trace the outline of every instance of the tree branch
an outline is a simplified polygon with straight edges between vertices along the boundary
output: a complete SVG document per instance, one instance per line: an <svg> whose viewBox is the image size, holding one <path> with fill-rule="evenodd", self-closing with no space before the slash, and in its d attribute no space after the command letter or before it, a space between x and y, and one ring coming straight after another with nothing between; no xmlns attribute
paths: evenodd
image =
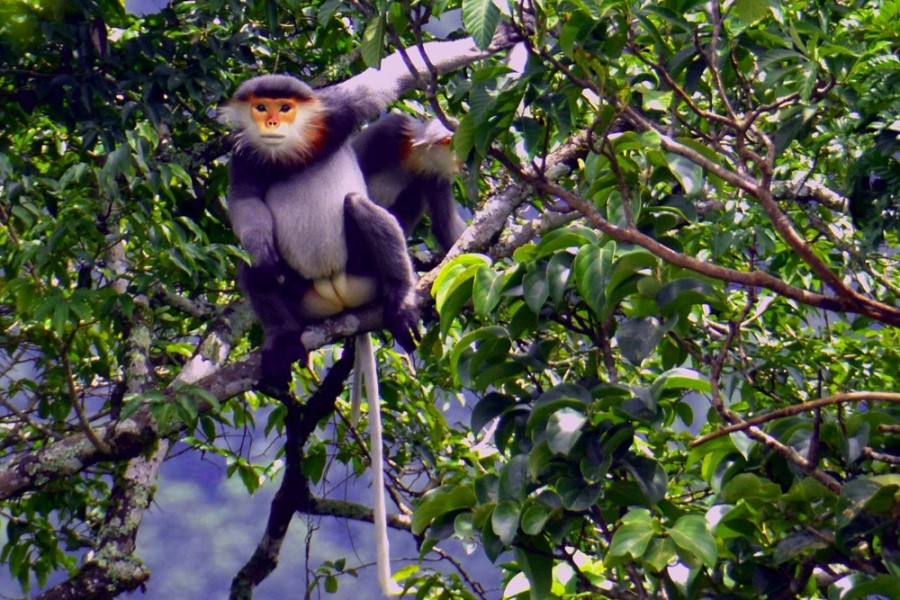
<svg viewBox="0 0 900 600"><path fill-rule="evenodd" d="M277 565L281 547L295 511L308 512L316 505L309 488L309 482L302 470L305 444L319 423L333 412L336 401L353 367L355 353L352 344L345 348L341 357L331 368L320 386L305 405L288 397L284 399L288 412L285 421L286 438L285 445L285 468L282 482L272 502L265 532L252 556L233 579L230 594L231 600L248 600L252 598L254 588L273 572Z"/></svg>
<svg viewBox="0 0 900 600"><path fill-rule="evenodd" d="M847 403L874 401L900 403L900 393L878 392L851 392L849 393L838 394L798 404L792 405L727 426L690 442L689 446L693 448L720 437L774 420L816 410L826 406Z"/></svg>
<svg viewBox="0 0 900 600"><path fill-rule="evenodd" d="M890 325L900 325L900 310L855 293L850 297L827 296L795 287L763 271L744 272L720 266L677 252L635 229L628 229L614 225L602 217L591 202L560 186L530 175L517 167L507 159L499 157L507 168L539 190L558 197L583 214L590 224L617 241L641 246L667 262L716 279L752 287L762 287L775 292L784 297L795 300L803 304L827 310L862 314ZM732 173L731 177L744 181Z"/></svg>

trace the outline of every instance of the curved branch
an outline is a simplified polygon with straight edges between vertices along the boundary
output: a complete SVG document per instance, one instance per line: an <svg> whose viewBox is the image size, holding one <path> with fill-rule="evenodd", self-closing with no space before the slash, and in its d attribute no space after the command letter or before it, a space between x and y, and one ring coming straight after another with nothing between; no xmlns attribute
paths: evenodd
<svg viewBox="0 0 900 600"><path fill-rule="evenodd" d="M730 171L691 148L662 133L647 119L632 107L624 107L624 115L633 125L644 131L655 131L659 137L661 147L667 151L683 156L697 165L757 199L782 238L804 261L817 276L837 294L838 299L815 294L807 297L818 297L815 303L792 296L803 303L831 310L839 310L864 314L890 325L900 325L900 310L862 295L849 288L838 275L814 254L804 239L797 233L786 214L778 207L770 190L752 178ZM754 275L768 282L760 285L787 296L788 289L799 290L767 274L756 275L755 271ZM773 284L781 287L785 292L774 289ZM742 281L728 279L736 283L746 283Z"/></svg>
<svg viewBox="0 0 900 600"><path fill-rule="evenodd" d="M689 443L692 448L737 431L743 431L750 427L754 427L776 419L785 418L831 405L856 402L873 401L896 403L900 403L900 393L878 392L850 392L826 397L811 401L789 406L721 428L715 432L705 435Z"/></svg>
<svg viewBox="0 0 900 600"><path fill-rule="evenodd" d="M83 568L74 576L39 595L37 600L64 600L81 598L114 599L124 592L134 590L150 577L150 571L133 555L136 547L136 539L144 513L150 505L159 470L168 452L169 444L167 440L161 440L154 453L148 457L141 455L131 460L124 473L116 476L113 490L100 532L96 552L88 558Z"/></svg>
<svg viewBox="0 0 900 600"><path fill-rule="evenodd" d="M157 439L154 423L147 412L136 414L134 418L92 429L91 437L84 433L80 433L21 456L0 468L0 500L7 500L43 486L48 482L75 474L102 461L118 461L130 459L138 455ZM109 448L109 453L100 451L91 438L103 439Z"/></svg>
<svg viewBox="0 0 900 600"><path fill-rule="evenodd" d="M826 310L848 312L862 314L890 325L900 325L900 310L855 293L850 297L834 297L808 291L794 286L763 271L746 272L724 267L703 261L691 256L677 252L635 229L627 229L614 225L602 217L591 202L564 188L528 174L519 169L507 159L498 157L513 172L539 190L558 197L583 214L593 226L617 241L641 246L665 261L677 266L720 280L752 287L762 287L804 304ZM731 172L731 178L745 181Z"/></svg>
<svg viewBox="0 0 900 600"><path fill-rule="evenodd" d="M353 366L355 353L351 344L329 371L321 385L304 406L291 398L284 399L288 412L285 422L286 437L285 446L285 470L281 484L272 501L266 529L252 556L233 579L230 594L231 600L249 600L252 596L254 588L272 573L276 567L283 541L295 512L310 512L310 508L316 505L309 488L309 482L302 470L305 444L319 423L333 412L336 401Z"/></svg>

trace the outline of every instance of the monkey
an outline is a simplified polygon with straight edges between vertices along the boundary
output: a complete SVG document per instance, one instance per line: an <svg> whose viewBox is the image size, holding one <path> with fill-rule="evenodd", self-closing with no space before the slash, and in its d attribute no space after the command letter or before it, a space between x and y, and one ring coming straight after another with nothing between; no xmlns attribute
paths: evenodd
<svg viewBox="0 0 900 600"><path fill-rule="evenodd" d="M458 162L450 146L452 134L439 120L433 119L424 123L405 114L392 113L369 125L353 139L353 143L367 186L369 197L377 204L388 209L396 218L407 236L421 219L427 207L433 234L444 251L448 251L465 229L466 224L457 212L452 189L452 182L459 169Z"/></svg>
<svg viewBox="0 0 900 600"><path fill-rule="evenodd" d="M414 278L403 232L394 216L364 196L367 188L349 138L364 121L375 119L393 101L425 78L452 71L514 44L518 38L508 32L498 36L487 50L479 49L473 39L426 43L407 55L396 52L382 60L380 69L370 68L342 83L318 89L288 75L260 75L241 84L221 115L239 129L229 165L228 212L234 233L253 261L240 267L239 280L264 330L260 387L283 394L289 386L291 365L307 355L300 334L305 326L350 309L380 302L385 326L405 350L413 352L418 335L418 309L412 294ZM374 355L368 335L358 336L357 368L363 372L370 409L370 453L373 470L374 516L378 578L383 592L391 596L400 590L390 574L382 452L382 433Z"/></svg>
<svg viewBox="0 0 900 600"><path fill-rule="evenodd" d="M301 338L303 326L373 302L382 303L384 323L404 349L412 353L418 333L418 310L413 298L414 275L401 228L391 214L364 197L366 185L349 140L367 109L333 87L315 91L300 80L284 75L262 75L242 83L224 110L225 117L239 127L229 167L228 212L235 235L254 261L241 267L240 281L263 328L261 389L283 394L289 386L291 364L307 356ZM370 420L376 511L381 522L376 535L380 581L387 594L392 588L389 572L383 473L380 466L382 439L380 410L372 408ZM378 400L373 350L367 333L357 339L357 368L363 372L370 407Z"/></svg>
<svg viewBox="0 0 900 600"><path fill-rule="evenodd" d="M242 246L253 257L253 264L242 268L241 281L266 334L262 349L262 387L278 391L287 390L291 365L307 355L299 336L305 325L381 299L385 324L405 350L412 352L418 312L411 297L414 277L400 228L389 214L363 196L366 186L348 139L363 116L353 101L328 88L317 92L299 80L285 75L263 75L244 82L224 110L226 118L239 127L229 169L228 210L233 229Z"/></svg>

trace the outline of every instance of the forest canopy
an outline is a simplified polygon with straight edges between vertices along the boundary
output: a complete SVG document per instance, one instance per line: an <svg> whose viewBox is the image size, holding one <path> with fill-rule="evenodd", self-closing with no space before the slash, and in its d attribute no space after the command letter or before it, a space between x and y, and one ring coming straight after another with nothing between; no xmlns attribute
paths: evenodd
<svg viewBox="0 0 900 600"><path fill-rule="evenodd" d="M341 495L339 479L369 477L368 433L348 420L349 337L362 327L378 331L390 527L416 544L421 560L394 569L408 599L900 598L900 277L896 250L900 215L900 2L550 0L511 2L182 0L138 16L117 0L7 0L0 7L0 518L5 532L0 561L28 598L109 598L156 585L136 548L143 518L159 491L161 466L175 456L217 460L248 492L277 488L265 525L229 585L232 598L248 598L278 565L280 542L299 517L371 522L373 507ZM407 356L375 321L341 317L312 327L303 340L316 340L310 361L293 369L293 399L275 399L257 390L261 331L236 281L237 266L250 258L238 245L227 216L228 155L234 140L216 115L240 82L261 73L290 73L317 88L349 80L391 56L409 57L429 41L470 38L472 53L451 70L421 73L391 109L441 121L454 130L453 149L463 167L453 192L470 226L445 255L423 221L409 239L423 319L419 349ZM350 581L374 570L348 550L345 560L319 560L312 534L306 573L292 573L306 598L339 597ZM457 541L496 570L500 586L484 584L446 544ZM230 440L246 431L277 449L262 457Z"/></svg>

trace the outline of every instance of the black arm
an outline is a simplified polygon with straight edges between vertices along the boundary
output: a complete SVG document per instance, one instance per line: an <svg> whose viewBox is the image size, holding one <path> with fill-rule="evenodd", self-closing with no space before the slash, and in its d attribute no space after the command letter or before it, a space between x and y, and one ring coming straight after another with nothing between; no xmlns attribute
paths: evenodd
<svg viewBox="0 0 900 600"><path fill-rule="evenodd" d="M431 228L440 245L445 251L449 250L460 236L467 226L464 220L459 216L452 188L452 182L442 178L430 177L423 183L422 192L428 204L428 210L431 222Z"/></svg>
<svg viewBox="0 0 900 600"><path fill-rule="evenodd" d="M380 283L384 310L383 319L386 327L406 351L411 352L415 349L415 340L419 338L418 322L419 316L413 293L414 278L403 234L397 222L391 214L359 194L347 194L344 204L344 212L349 253L365 252L373 264Z"/></svg>

